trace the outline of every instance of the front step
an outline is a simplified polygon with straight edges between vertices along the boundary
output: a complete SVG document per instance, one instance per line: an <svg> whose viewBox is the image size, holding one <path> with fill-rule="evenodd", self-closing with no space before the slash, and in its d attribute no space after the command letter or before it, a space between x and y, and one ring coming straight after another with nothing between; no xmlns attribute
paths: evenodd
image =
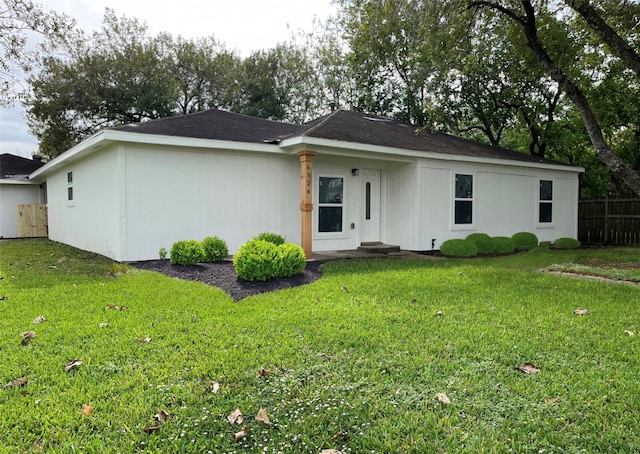
<svg viewBox="0 0 640 454"><path fill-rule="evenodd" d="M385 254L389 253L400 252L400 247L395 245L387 245L380 242L371 242L369 243L363 242L360 247L356 248L358 252L367 253L380 253Z"/></svg>

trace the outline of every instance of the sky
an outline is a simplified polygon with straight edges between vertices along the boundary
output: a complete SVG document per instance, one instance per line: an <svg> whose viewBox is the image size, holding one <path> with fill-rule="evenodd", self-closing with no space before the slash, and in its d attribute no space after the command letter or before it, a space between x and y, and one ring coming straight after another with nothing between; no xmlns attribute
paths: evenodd
<svg viewBox="0 0 640 454"><path fill-rule="evenodd" d="M106 7L113 9L118 17L136 18L148 25L151 36L166 31L175 36L181 35L186 38L198 38L212 35L242 57L246 57L253 51L271 48L301 30L311 31L319 21L324 21L337 11L331 0L104 0L38 0L46 8L73 17L77 23L77 27L88 32L100 29ZM29 157L37 151L37 140L28 133L24 110L19 103L11 108L0 108L0 153L9 153Z"/></svg>

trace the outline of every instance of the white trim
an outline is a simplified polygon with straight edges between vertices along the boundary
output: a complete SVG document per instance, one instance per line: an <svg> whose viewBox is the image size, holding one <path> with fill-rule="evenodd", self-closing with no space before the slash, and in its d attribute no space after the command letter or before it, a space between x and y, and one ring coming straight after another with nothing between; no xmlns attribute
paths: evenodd
<svg viewBox="0 0 640 454"><path fill-rule="evenodd" d="M584 172L584 168L570 166L493 158L488 158L413 150L384 146L309 137L305 136L299 136L284 140L279 144L282 149L291 149L291 154L310 148L316 151L320 151L326 155L335 155L353 157L366 157L370 159L380 159L404 162L412 162L414 158L432 159L434 160L476 163L497 164L503 166L507 166L557 170L568 172L580 173ZM352 151L346 155L345 150Z"/></svg>
<svg viewBox="0 0 640 454"><path fill-rule="evenodd" d="M8 179L0 179L0 184L15 185L37 185L39 184L28 180Z"/></svg>

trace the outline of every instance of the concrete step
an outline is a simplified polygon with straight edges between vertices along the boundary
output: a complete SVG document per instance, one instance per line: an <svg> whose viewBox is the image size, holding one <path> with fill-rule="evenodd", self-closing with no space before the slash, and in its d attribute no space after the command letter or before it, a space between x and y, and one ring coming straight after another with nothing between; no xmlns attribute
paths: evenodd
<svg viewBox="0 0 640 454"><path fill-rule="evenodd" d="M373 243L361 243L361 246L357 248L357 252L368 253L375 253L382 254L400 252L400 247L395 245L389 245L378 242Z"/></svg>

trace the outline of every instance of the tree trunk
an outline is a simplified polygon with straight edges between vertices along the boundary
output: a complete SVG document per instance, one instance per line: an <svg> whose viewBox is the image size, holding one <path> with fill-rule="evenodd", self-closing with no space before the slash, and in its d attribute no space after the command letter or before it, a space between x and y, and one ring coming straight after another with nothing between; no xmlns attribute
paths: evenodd
<svg viewBox="0 0 640 454"><path fill-rule="evenodd" d="M568 5L580 15L591 29L595 31L602 40L610 47L612 52L630 69L640 78L640 57L636 51L623 39L604 21L595 8L591 5L589 0L565 0Z"/></svg>

